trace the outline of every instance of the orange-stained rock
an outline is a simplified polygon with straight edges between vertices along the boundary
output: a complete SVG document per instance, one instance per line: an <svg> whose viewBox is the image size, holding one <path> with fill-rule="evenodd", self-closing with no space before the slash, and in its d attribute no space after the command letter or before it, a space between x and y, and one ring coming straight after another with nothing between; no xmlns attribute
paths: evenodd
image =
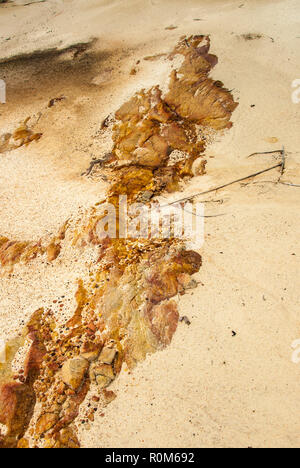
<svg viewBox="0 0 300 468"><path fill-rule="evenodd" d="M46 353L46 349L43 343L37 339L33 341L33 342L28 353L27 354L25 359L24 372L25 379L34 380L39 373L41 364Z"/></svg>
<svg viewBox="0 0 300 468"><path fill-rule="evenodd" d="M96 362L91 365L90 370L90 378L93 382L93 380L97 380L98 377L101 376L107 377L110 381L114 379L115 377L112 366L108 364L98 363L100 362Z"/></svg>
<svg viewBox="0 0 300 468"><path fill-rule="evenodd" d="M105 376L101 375L97 375L95 378L96 383L99 389L103 389L109 386L112 380L110 377Z"/></svg>
<svg viewBox="0 0 300 468"><path fill-rule="evenodd" d="M79 355L90 362L96 361L99 356L102 346L102 344L85 343L81 350L81 355Z"/></svg>
<svg viewBox="0 0 300 468"><path fill-rule="evenodd" d="M149 138L145 144L141 147L136 148L133 152L135 164L142 166L155 167L161 166L168 156L168 144L166 140L161 136L155 134Z"/></svg>
<svg viewBox="0 0 300 468"><path fill-rule="evenodd" d="M52 242L47 248L47 258L49 262L51 262L55 260L59 255L60 254L61 248L60 244L58 244L54 242Z"/></svg>
<svg viewBox="0 0 300 468"><path fill-rule="evenodd" d="M0 264L11 265L21 260L28 261L45 252L49 262L54 261L61 252L60 240L67 248L94 249L97 261L94 265L93 279L79 279L76 295L77 305L73 316L62 328L55 325L52 310L37 310L27 325L28 337L32 342L24 367L24 384L9 382L0 389L0 419L9 427L8 435L0 438L0 446L13 446L26 444L23 438L37 398L41 409L35 429L35 436L45 441L45 446L50 448L77 448L79 443L71 425L79 414L79 409L89 390L91 381L97 384L101 403L107 404L117 397L115 393L106 389L121 371L124 361L130 369L149 354L169 345L176 330L179 318L176 302L171 299L194 285L191 276L199 270L202 263L201 256L196 252L185 250L183 241L176 239L102 239L97 230L103 219L96 206L86 212L82 220L66 222L45 250L40 243L15 242L0 236ZM205 172L204 151L208 132L204 126L217 130L229 127L231 115L236 106L231 95L220 82L212 80L208 75L218 59L209 53L210 40L202 35L181 39L170 58L178 53L184 57L180 70L172 72L169 90L164 97L158 86L137 93L115 113L116 122L113 129L113 146L109 158L100 166L110 185L106 200L117 207L120 195L127 195L129 204L138 200L147 204L154 195L177 190L181 181L193 176L197 160L199 175ZM34 138L25 123L14 135L2 140L3 145L10 145L12 137L22 145ZM93 421L93 411L86 416ZM117 219L117 231L121 225Z"/></svg>
<svg viewBox="0 0 300 468"><path fill-rule="evenodd" d="M86 304L87 300L87 292L83 285L83 283L81 279L78 283L78 289L77 289L75 297L76 297L77 307L75 311L74 316L68 321L67 326L69 327L73 327L77 325L81 322L81 317L84 306Z"/></svg>
<svg viewBox="0 0 300 468"><path fill-rule="evenodd" d="M31 117L28 117L14 132L13 134L7 133L2 135L0 143L0 154L7 151L11 151L24 145L28 145L33 141L38 141L42 137L42 133L35 133L29 128L28 123Z"/></svg>

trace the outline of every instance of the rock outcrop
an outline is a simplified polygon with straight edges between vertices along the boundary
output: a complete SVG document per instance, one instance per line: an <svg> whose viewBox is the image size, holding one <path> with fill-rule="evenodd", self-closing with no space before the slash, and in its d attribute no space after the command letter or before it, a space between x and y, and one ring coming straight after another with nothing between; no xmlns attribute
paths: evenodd
<svg viewBox="0 0 300 468"><path fill-rule="evenodd" d="M174 238L99 238L97 228L103 217L98 211L98 207L93 207L77 222L68 221L58 235L44 248L39 244L15 243L0 237L0 262L4 265L12 265L31 252L31 260L35 255L47 253L49 263L64 253L64 246L81 249L82 253L86 247L96 250L98 259L88 277L79 281L76 296L77 305L72 318L53 332L53 315L51 309L37 311L27 326L27 334L33 342L25 363L24 382L8 382L0 388L0 421L9 431L0 438L0 446L27 447L29 443L25 436L36 402L39 401L39 412L30 430L33 446L78 448L79 442L74 431L73 424L79 414L80 407L91 387L97 388L98 396L93 400L108 404L117 396L108 387L119 374L124 363L131 369L148 355L169 345L177 328L179 317L177 305L174 298L196 284L191 277L201 268L202 258L197 252L187 249L183 240ZM112 151L102 169L110 183L107 199L116 209L118 235L120 231L118 204L120 195L127 195L129 204L142 200L146 204L157 194L167 191L175 191L181 181L193 176L193 162L201 157L201 171L206 170L203 155L206 143L205 132L208 127L216 131L231 127L230 118L236 105L229 91L220 83L209 78L209 72L218 59L209 53L210 41L202 35L182 39L170 56L170 61L177 54L184 56L180 70L172 72L169 90L164 97L159 87L143 90L123 105L115 114ZM92 422L94 415L92 408L86 419ZM24 132L24 145L29 142ZM180 153L180 158L173 157L175 152Z"/></svg>

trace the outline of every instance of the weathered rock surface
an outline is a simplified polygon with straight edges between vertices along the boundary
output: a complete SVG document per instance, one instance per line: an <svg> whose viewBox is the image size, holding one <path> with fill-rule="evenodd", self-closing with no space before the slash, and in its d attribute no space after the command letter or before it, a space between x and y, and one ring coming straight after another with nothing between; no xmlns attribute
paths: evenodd
<svg viewBox="0 0 300 468"><path fill-rule="evenodd" d="M70 359L64 363L61 374L63 382L69 386L74 390L76 390L80 387L82 383L89 366L88 362L84 359L79 357L79 358Z"/></svg>
<svg viewBox="0 0 300 468"><path fill-rule="evenodd" d="M13 134L5 134L1 136L0 145L0 153L5 153L3 152L11 151L24 145L28 145L34 141L38 141L42 137L42 133L36 133L28 127L28 122L31 120L29 116L14 132Z"/></svg>
<svg viewBox="0 0 300 468"><path fill-rule="evenodd" d="M92 364L90 368L90 380L96 382L99 388L99 389L106 388L112 381L115 377L114 372L112 366L108 364L104 364L98 361L98 362Z"/></svg>
<svg viewBox="0 0 300 468"><path fill-rule="evenodd" d="M44 413L38 420L36 426L36 432L38 436L40 436L51 429L56 423L59 415L56 413Z"/></svg>

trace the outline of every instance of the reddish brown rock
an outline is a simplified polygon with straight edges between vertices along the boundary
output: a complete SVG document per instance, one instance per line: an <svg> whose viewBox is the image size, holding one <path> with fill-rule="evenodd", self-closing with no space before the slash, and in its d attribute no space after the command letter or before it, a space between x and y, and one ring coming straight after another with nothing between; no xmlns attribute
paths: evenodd
<svg viewBox="0 0 300 468"><path fill-rule="evenodd" d="M51 311L37 311L27 326L32 345L26 358L24 374L17 377L25 380L25 384L8 382L0 391L0 422L4 420L9 429L7 437L0 437L2 446L15 446L19 438L23 437L33 411L36 395L42 407L34 433L39 437L45 436L47 448L79 447L79 442L70 426L75 419L90 387L90 380L96 381L107 405L117 396L106 388L121 370L124 361L131 367L151 353L170 344L177 327L179 317L176 304L171 299L189 287L191 276L201 268L201 257L198 253L184 250L183 242L176 239L100 239L96 231L102 218L94 207L76 227L76 233L67 232L67 222L48 247L46 252L49 261L55 260L60 252L60 242L63 238L66 244L97 249L98 261L95 281L80 280L76 294L77 307L72 318L65 325L67 329L56 330L51 321ZM113 129L113 147L109 157L101 167L110 183L107 201L117 207L119 195L127 195L129 204L139 199L148 202L156 194L176 190L182 178L193 177L192 165L205 149L204 126L218 130L229 127L231 114L236 105L232 97L222 84L209 78L209 73L217 60L209 51L209 39L202 36L194 36L180 41L173 54L183 54L184 60L179 71L172 74L169 91L164 99L158 86L138 93L118 110L115 115L117 121ZM22 259L28 260L45 251L40 244L15 242L0 237L0 264L11 265ZM16 136L18 141L24 145L28 134L24 124ZM205 171L205 161L201 159L200 174Z"/></svg>
<svg viewBox="0 0 300 468"><path fill-rule="evenodd" d="M7 434L0 444L0 447L8 447L12 448L16 446L18 439L24 435L25 429L31 418L35 401L35 396L33 390L27 385L15 382L5 384L0 387L0 423L4 424L7 428Z"/></svg>
<svg viewBox="0 0 300 468"><path fill-rule="evenodd" d="M24 449L28 449L29 447L29 441L25 438L23 438L19 440L17 444L17 448Z"/></svg>

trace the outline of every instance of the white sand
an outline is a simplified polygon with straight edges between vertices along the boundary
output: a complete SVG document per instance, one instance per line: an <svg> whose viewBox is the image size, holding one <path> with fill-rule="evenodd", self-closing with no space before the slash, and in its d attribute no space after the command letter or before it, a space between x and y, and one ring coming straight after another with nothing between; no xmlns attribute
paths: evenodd
<svg viewBox="0 0 300 468"><path fill-rule="evenodd" d="M88 76L99 85L79 84L72 75L69 83L62 86L66 77L58 76L57 82L34 84L32 96L26 85L24 94L15 92L22 82L21 74L14 77L14 94L8 89L8 104L0 107L0 126L3 130L31 114L44 113L39 126L47 130L41 142L0 157L0 234L36 239L54 230L79 207L91 204L104 192L104 184L84 180L79 176L92 157L105 149L101 139L93 138L102 120L136 90L158 83L164 84L168 74L164 59L153 62L141 62L136 76L128 75L138 59L169 50L182 34L211 33L212 51L220 58L212 76L225 82L241 103L233 115L234 127L207 150L208 162L207 175L193 180L185 192L196 193L276 164L272 155L247 159L248 154L258 151L270 151L285 146L287 154L287 169L282 181L300 185L299 157L300 151L300 107L291 101L291 83L297 76L300 58L299 40L299 2L295 0L209 0L127 0L121 1L71 0L67 2L48 1L27 6L0 6L0 27L1 59L43 48L61 47L99 37L96 49L107 53L101 62L94 64ZM207 214L226 213L223 217L206 219L206 240L202 252L204 265L197 277L204 285L180 299L180 313L191 318L191 327L181 324L171 346L165 351L151 356L129 376L125 371L113 385L118 397L106 410L104 418L97 416L91 430L80 434L83 447L299 447L299 387L300 367L292 363L292 342L300 337L299 300L299 188L269 183L278 179L278 171L272 171L255 180L263 182L244 186L238 184L204 198L224 202L207 204ZM51 268L38 264L33 272L18 266L14 277L0 279L0 323L2 332L12 336L23 321L39 306L69 292L70 302L74 294L76 277L81 275L84 265L75 266L63 261ZM57 97L58 93L68 96L64 105L58 103L53 110L45 111L49 98ZM264 35L259 39L247 41L240 36L249 33ZM171 25L179 26L174 31L164 30Z"/></svg>

